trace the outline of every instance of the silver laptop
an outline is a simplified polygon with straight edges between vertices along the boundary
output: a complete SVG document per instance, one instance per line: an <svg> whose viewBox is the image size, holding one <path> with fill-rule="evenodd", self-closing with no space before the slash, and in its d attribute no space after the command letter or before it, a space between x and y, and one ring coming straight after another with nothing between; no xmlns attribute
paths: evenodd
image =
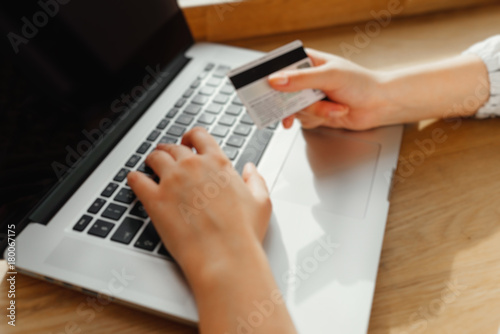
<svg viewBox="0 0 500 334"><path fill-rule="evenodd" d="M96 128L83 130L89 140L94 137L93 148L75 160L71 166L60 160L52 164L68 171L50 192L23 220L26 225L17 237L17 270L26 274L90 294L183 322L196 323L198 319L195 301L178 267L162 244L141 204L126 184L126 175L131 169L153 174L143 161L159 142L178 143L183 134L194 126L203 126L215 137L238 171L248 161L255 162L270 188L274 210L264 245L275 277L298 331L302 333L366 333L368 325L389 204L388 199L393 171L396 167L402 132L402 126L387 127L361 132L328 129L302 130L298 124L286 131L279 123L262 130L256 129L226 77L228 70L261 56L258 52L215 44L193 43L186 22L175 0L162 0L143 2L121 0L119 8L97 1L74 0L66 5L61 5L51 24L62 27L73 37L74 49L83 54L93 67L73 74L70 66L89 66L85 63L55 66L74 86L56 87L55 81L65 77L47 78L47 85L71 102L81 101L82 91L91 92L111 102L102 113L107 129L102 129L103 122L94 122ZM29 41L39 47L48 35L52 41L65 37L48 25L40 42ZM67 151L75 155L84 145L79 141ZM46 54L57 62L59 49ZM18 45L20 54L33 45ZM97 102L81 108L95 111ZM70 52L61 39L60 51ZM123 84L118 92L110 88L114 84ZM79 87L78 93L72 94L68 87ZM244 326L251 326L251 319L243 318Z"/></svg>

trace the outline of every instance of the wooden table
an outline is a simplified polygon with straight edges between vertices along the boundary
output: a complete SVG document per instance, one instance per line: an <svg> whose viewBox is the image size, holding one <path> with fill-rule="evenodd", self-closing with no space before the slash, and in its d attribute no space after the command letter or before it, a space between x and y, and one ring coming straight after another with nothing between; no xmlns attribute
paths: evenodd
<svg viewBox="0 0 500 334"><path fill-rule="evenodd" d="M500 119L486 120L463 120L459 123L440 121L406 125L401 152L398 173L403 176L394 186L375 294L369 333L385 334L422 333L466 333L497 334L500 326L500 193ZM196 329L115 304L110 304L83 315L77 311L80 304L87 302L88 296L18 274L17 279L17 325L14 329L6 324L5 310L8 287L3 278L0 288L0 304L3 310L0 325L0 333L195 333ZM500 32L500 5L470 10L444 13L392 22L350 59L369 67L385 69L439 59L457 54L476 41ZM341 42L354 44L355 32L351 26L239 41L232 44L266 51L296 38L302 39L307 46L342 55ZM416 144L431 138L433 129L441 129L447 138L425 152ZM0 277L5 274L5 262L0 262Z"/></svg>

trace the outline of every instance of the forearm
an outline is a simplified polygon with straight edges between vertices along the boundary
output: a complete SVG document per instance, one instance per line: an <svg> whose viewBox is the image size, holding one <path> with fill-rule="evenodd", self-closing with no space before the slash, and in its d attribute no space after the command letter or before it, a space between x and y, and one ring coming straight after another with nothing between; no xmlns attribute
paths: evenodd
<svg viewBox="0 0 500 334"><path fill-rule="evenodd" d="M387 101L387 107L384 112L385 124L407 123L425 119L472 116L489 98L490 87L487 68L481 59L475 56L460 56L443 61L385 73L381 75L381 90L384 97Z"/></svg>
<svg viewBox="0 0 500 334"><path fill-rule="evenodd" d="M196 298L200 320L199 327L201 333L206 334L216 333L221 334L244 333L249 332L257 334L266 333L272 333L295 334L296 332L285 305L272 274L265 254L260 245L256 245L248 254L241 256L234 254L219 262L205 267L192 276L189 280Z"/></svg>

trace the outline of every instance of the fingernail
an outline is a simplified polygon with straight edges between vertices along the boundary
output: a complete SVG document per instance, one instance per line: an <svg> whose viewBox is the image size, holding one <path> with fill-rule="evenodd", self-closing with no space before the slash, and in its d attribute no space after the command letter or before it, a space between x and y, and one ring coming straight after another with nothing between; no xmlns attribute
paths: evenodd
<svg viewBox="0 0 500 334"><path fill-rule="evenodd" d="M278 85L284 85L288 84L289 80L288 76L284 73L282 72L278 73L274 73L269 76L269 80L272 81L273 84Z"/></svg>
<svg viewBox="0 0 500 334"><path fill-rule="evenodd" d="M255 169L255 165L254 164L249 162L250 163L246 163L244 167L244 172L247 173L253 173Z"/></svg>

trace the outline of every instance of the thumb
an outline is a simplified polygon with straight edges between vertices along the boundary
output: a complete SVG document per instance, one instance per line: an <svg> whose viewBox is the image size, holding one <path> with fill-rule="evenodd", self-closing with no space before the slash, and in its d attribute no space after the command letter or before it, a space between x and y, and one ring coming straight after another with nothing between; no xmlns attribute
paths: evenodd
<svg viewBox="0 0 500 334"><path fill-rule="evenodd" d="M269 199L269 192L266 184L262 176L258 172L254 164L250 163L247 163L244 168L242 175L244 181L248 187L253 196L261 203L266 203Z"/></svg>
<svg viewBox="0 0 500 334"><path fill-rule="evenodd" d="M273 73L268 77L268 81L271 87L277 90L285 92L292 92L307 89L314 89L327 90L332 83L332 79L327 70L324 66L319 66L317 67L295 70L289 70Z"/></svg>
<svg viewBox="0 0 500 334"><path fill-rule="evenodd" d="M348 106L341 104L329 101L318 101L301 111L301 114L307 114L326 119L332 118L336 118L344 116L348 114L350 110Z"/></svg>

